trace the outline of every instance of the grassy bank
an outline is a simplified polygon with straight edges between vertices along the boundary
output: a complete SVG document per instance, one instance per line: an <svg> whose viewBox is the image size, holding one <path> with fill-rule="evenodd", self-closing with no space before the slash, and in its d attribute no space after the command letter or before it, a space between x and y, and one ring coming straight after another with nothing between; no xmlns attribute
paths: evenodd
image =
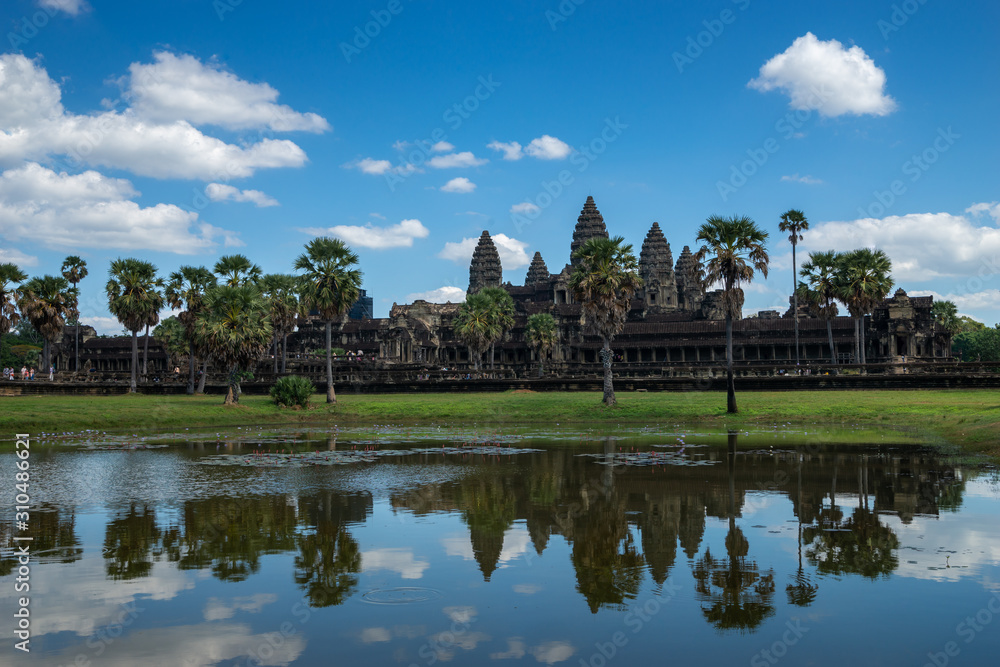
<svg viewBox="0 0 1000 667"><path fill-rule="evenodd" d="M341 395L336 406L326 406L323 396L316 395L310 410L277 409L265 396L243 396L240 407L223 407L220 396L36 396L0 397L0 432L57 432L89 429L154 431L187 427L320 422L351 424L423 423L536 424L558 423L657 424L695 423L722 428L782 424L801 425L898 426L955 444L968 452L982 452L1000 459L1000 392L985 390L926 390L918 391L886 391L748 392L737 396L741 412L734 416L726 415L724 393L618 393L619 404L611 409L601 406L599 393L544 393L518 392L469 394Z"/></svg>

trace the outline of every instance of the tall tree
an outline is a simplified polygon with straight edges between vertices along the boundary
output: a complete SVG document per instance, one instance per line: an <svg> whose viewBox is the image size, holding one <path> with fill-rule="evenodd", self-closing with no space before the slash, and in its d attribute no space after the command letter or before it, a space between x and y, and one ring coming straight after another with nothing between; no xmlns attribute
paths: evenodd
<svg viewBox="0 0 1000 667"><path fill-rule="evenodd" d="M241 254L221 256L214 266L214 272L223 279L223 283L230 286L237 286L255 282L260 278L262 272L259 266L253 263L245 256Z"/></svg>
<svg viewBox="0 0 1000 667"><path fill-rule="evenodd" d="M19 302L21 298L21 290L13 285L25 282L29 278L18 266L12 263L1 263L0 268L0 336L9 332L12 328L17 326L20 320L19 307Z"/></svg>
<svg viewBox="0 0 1000 667"><path fill-rule="evenodd" d="M78 256L68 256L64 261L61 267L62 276L73 286L75 294L78 294L78 283L88 276L87 262ZM79 334L80 322L79 301L77 298L73 304L71 316L75 323L74 332L74 368L75 372L79 372Z"/></svg>
<svg viewBox="0 0 1000 667"><path fill-rule="evenodd" d="M733 317L739 318L744 300L742 284L752 282L756 272L767 278L769 258L766 248L767 233L759 228L750 217L728 217L712 216L699 228L697 240L704 243L697 253L697 259L705 265L705 284L723 283L723 304L726 320L727 362L727 413L737 413L733 370Z"/></svg>
<svg viewBox="0 0 1000 667"><path fill-rule="evenodd" d="M962 324L959 318L956 304L949 300L941 300L933 302L931 311L936 323L951 335L957 334L962 328Z"/></svg>
<svg viewBox="0 0 1000 667"><path fill-rule="evenodd" d="M327 386L327 403L336 403L332 370L332 319L345 315L359 298L362 273L356 267L360 258L340 239L328 237L316 237L305 246L306 252L296 259L293 269L303 272L300 277L300 306L306 312L315 309L326 324Z"/></svg>
<svg viewBox="0 0 1000 667"><path fill-rule="evenodd" d="M855 321L855 333L857 358L862 365L866 363L864 324L864 317L886 298L893 285L891 274L891 262L884 251L861 248L840 255L838 278L840 300L844 302Z"/></svg>
<svg viewBox="0 0 1000 667"><path fill-rule="evenodd" d="M118 258L111 263L106 291L109 302L109 310L132 335L132 354L130 392L135 393L137 384L136 379L138 357L137 334L163 306L163 298L158 290L160 283L156 276L157 270L152 263L132 258Z"/></svg>
<svg viewBox="0 0 1000 667"><path fill-rule="evenodd" d="M454 319L453 325L457 336L464 342L469 349L469 355L476 372L480 372L482 355L488 349L492 342L501 336L500 325L494 313L495 304L491 298L480 291L466 296L466 300L460 307Z"/></svg>
<svg viewBox="0 0 1000 667"><path fill-rule="evenodd" d="M20 305L22 313L43 338L43 348L42 367L48 367L51 363L51 345L61 337L67 316L71 315L75 292L63 277L47 275L33 278L22 286Z"/></svg>
<svg viewBox="0 0 1000 667"><path fill-rule="evenodd" d="M273 331L272 349L273 353L273 373L278 374L278 341L282 338L282 354L281 373L285 372L287 353L287 336L295 330L296 318L299 307L298 300L298 283L295 277L285 274L267 274L258 282L268 304Z"/></svg>
<svg viewBox="0 0 1000 667"><path fill-rule="evenodd" d="M196 324L196 333L212 356L227 372L229 388L223 404L229 405L239 402L238 386L244 373L253 368L266 352L272 333L267 303L258 288L253 283L235 286L222 285L209 290L204 297L204 307L199 313Z"/></svg>
<svg viewBox="0 0 1000 667"><path fill-rule="evenodd" d="M500 287L487 287L480 290L492 301L491 316L495 319L497 332L496 338L490 342L490 368L494 368L494 351L496 343L500 342L513 327L515 309L513 299L507 291Z"/></svg>
<svg viewBox="0 0 1000 667"><path fill-rule="evenodd" d="M836 364L837 360L832 331L832 319L838 315L837 299L838 295L837 273L838 261L838 254L834 251L830 251L810 253L808 261L804 263L800 273L805 282L800 284L800 288L797 293L806 295L810 303L810 310L825 321L828 335L831 363Z"/></svg>
<svg viewBox="0 0 1000 667"><path fill-rule="evenodd" d="M570 278L569 285L576 299L582 306L585 322L601 337L603 345L600 354L604 370L603 393L603 403L610 406L616 403L613 386L611 341L623 329L630 307L631 299L642 285L637 263L631 244L624 244L624 237L609 238L596 237L589 239L573 253L573 258L579 262Z"/></svg>
<svg viewBox="0 0 1000 667"><path fill-rule="evenodd" d="M798 308L797 275L796 250L798 241L803 240L802 232L809 228L809 224L803 213L796 209L790 209L782 214L779 224L779 231L789 234L789 240L792 246L793 258L793 308L796 364L800 363L800 354L798 320Z"/></svg>
<svg viewBox="0 0 1000 667"><path fill-rule="evenodd" d="M527 321L526 336L526 343L537 353L539 364L538 377L542 378L545 355L555 346L558 340L558 327L555 319L550 313L539 313L530 316Z"/></svg>
<svg viewBox="0 0 1000 667"><path fill-rule="evenodd" d="M155 340L161 343L169 356L169 365L179 365L181 359L188 350L188 342L185 327L178 317L172 316L165 319L154 328L152 333Z"/></svg>
<svg viewBox="0 0 1000 667"><path fill-rule="evenodd" d="M189 351L189 379L187 389L188 394L195 394L195 377L196 355L198 340L195 331L197 317L203 307L205 294L217 284L216 277L205 267L182 266L179 270L172 273L165 289L166 301L173 310L184 309L178 316L185 329L185 336ZM207 354L203 349L201 355L205 360L202 371L202 379L207 371Z"/></svg>

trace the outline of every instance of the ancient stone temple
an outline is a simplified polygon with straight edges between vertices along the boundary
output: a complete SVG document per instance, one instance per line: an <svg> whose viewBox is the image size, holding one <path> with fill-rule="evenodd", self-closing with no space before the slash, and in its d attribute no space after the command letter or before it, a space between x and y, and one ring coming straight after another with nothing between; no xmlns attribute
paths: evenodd
<svg viewBox="0 0 1000 667"><path fill-rule="evenodd" d="M500 287L502 280L502 268L499 254L488 232L484 230L474 251L470 266L470 281L468 290L469 294L475 293L486 287Z"/></svg>
<svg viewBox="0 0 1000 667"><path fill-rule="evenodd" d="M664 367L718 366L724 363L726 338L721 290L707 291L697 254L686 245L674 264L668 237L655 221L647 232L639 254L639 272L645 284L633 300L625 328L613 341L617 369L641 372L644 367L659 373ZM572 233L569 262L557 273L551 273L539 252L534 254L523 285L503 284L501 259L488 232L484 230L471 260L469 294L488 286L502 286L513 298L516 310L514 327L496 347L497 364L526 375L535 360L525 340L526 318L537 313L550 313L558 323L558 341L545 367L567 376L599 370L600 339L584 325L581 305L576 303L568 284L573 271L572 253L591 237L610 237L605 222L592 197L588 197ZM469 362L469 351L454 332L453 321L461 304L433 304L419 300L412 304L393 304L389 318L344 322L337 331L335 345L375 356L388 364L422 364L429 368L464 368ZM908 297L901 289L865 319L867 361L899 363L903 354L911 361L935 361L950 358L950 335L933 322L931 297ZM737 364L795 364L794 321L790 308L783 316L774 311L734 321L734 356ZM803 364L832 362L825 321L818 318L799 315L800 355ZM854 327L850 317L838 317L831 321L836 361L852 363ZM308 336L309 324L301 335Z"/></svg>

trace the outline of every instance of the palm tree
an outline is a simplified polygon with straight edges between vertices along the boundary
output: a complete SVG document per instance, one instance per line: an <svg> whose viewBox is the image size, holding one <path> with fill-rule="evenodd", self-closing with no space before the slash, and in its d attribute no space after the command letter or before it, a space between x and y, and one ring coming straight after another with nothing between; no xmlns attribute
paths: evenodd
<svg viewBox="0 0 1000 667"><path fill-rule="evenodd" d="M956 304L949 300L935 301L932 305L931 312L937 324L950 334L953 335L961 331L962 325L961 321L958 315Z"/></svg>
<svg viewBox="0 0 1000 667"><path fill-rule="evenodd" d="M228 405L238 403L238 387L243 373L252 368L266 352L272 333L267 304L258 288L250 283L236 286L222 285L209 290L204 296L204 308L200 311L196 321L196 336L200 338L214 360L218 361L228 373L228 390L224 403Z"/></svg>
<svg viewBox="0 0 1000 667"><path fill-rule="evenodd" d="M554 347L558 340L558 328L554 317L548 313L538 313L529 317L527 321L526 340L529 346L536 352L539 362L539 368L538 375L540 379L543 375L543 367L545 355Z"/></svg>
<svg viewBox="0 0 1000 667"><path fill-rule="evenodd" d="M631 299L642 284L636 259L630 244L625 244L621 236L612 238L589 238L572 256L579 262L570 278L569 284L577 301L582 304L584 321L601 336L603 344L600 354L604 370L603 403L610 406L616 403L613 386L611 341L623 329L630 307Z"/></svg>
<svg viewBox="0 0 1000 667"><path fill-rule="evenodd" d="M810 310L826 322L831 360L832 365L837 363L836 355L832 331L832 319L837 316L838 312L836 301L838 293L837 275L838 255L834 250L810 253L808 262L804 263L800 273L805 282L800 284L797 294L805 294L810 303Z"/></svg>
<svg viewBox="0 0 1000 667"><path fill-rule="evenodd" d="M220 257L214 267L214 272L224 279L224 283L230 286L236 286L245 284L249 282L255 282L261 277L261 270L259 266L252 263L245 255L237 254Z"/></svg>
<svg viewBox="0 0 1000 667"><path fill-rule="evenodd" d="M18 304L21 298L21 290L13 286L13 283L22 283L29 277L16 265L12 263L2 263L0 267L0 336L6 334L19 323L20 319Z"/></svg>
<svg viewBox="0 0 1000 667"><path fill-rule="evenodd" d="M80 281L87 277L88 273L86 261L77 256L68 256L64 261L61 267L62 276L73 286L74 290L78 293L77 286ZM73 305L71 316L75 322L74 335L75 361L74 368L75 372L79 372L79 330L80 326L79 317L78 299Z"/></svg>
<svg viewBox="0 0 1000 667"><path fill-rule="evenodd" d="M482 355L489 346L502 335L499 322L495 315L495 302L481 291L467 295L466 300L460 307L454 319L453 325L456 335L468 346L470 359L473 363L476 373L480 371L480 364Z"/></svg>
<svg viewBox="0 0 1000 667"><path fill-rule="evenodd" d="M864 317L886 298L893 285L891 274L891 262L884 251L861 248L841 255L838 269L839 299L844 302L855 321L855 336L858 359L861 364L866 364L864 328Z"/></svg>
<svg viewBox="0 0 1000 667"><path fill-rule="evenodd" d="M160 342L169 355L170 365L179 365L181 358L188 349L188 342L185 327L178 317L172 316L163 320L153 331L153 337Z"/></svg>
<svg viewBox="0 0 1000 667"><path fill-rule="evenodd" d="M803 240L802 231L809 229L809 223L801 211L794 209L790 209L782 214L779 226L779 231L789 233L789 240L792 246L793 254L793 306L796 364L800 363L800 356L798 322L798 294L796 288L797 280L796 249L798 241Z"/></svg>
<svg viewBox="0 0 1000 667"><path fill-rule="evenodd" d="M136 373L138 362L137 332L143 329L152 318L163 307L163 297L157 290L160 284L156 276L157 269L152 263L132 258L119 258L112 262L106 287L110 311L126 329L132 332L132 355L130 392L136 392Z"/></svg>
<svg viewBox="0 0 1000 667"><path fill-rule="evenodd" d="M699 228L697 240L705 243L697 253L698 261L704 263L707 257L712 256L705 265L705 283L710 284L721 282L723 286L723 305L726 317L727 361L727 413L737 413L733 372L733 317L740 317L744 296L741 284L751 282L757 271L767 278L769 257L765 245L768 238L768 233L760 229L750 217L728 217L712 216Z"/></svg>
<svg viewBox="0 0 1000 667"><path fill-rule="evenodd" d="M515 311L513 299L507 291L500 287L487 287L480 290L480 292L486 294L492 303L491 314L496 320L497 328L497 337L490 342L490 369L494 368L494 352L495 344L501 340L513 328Z"/></svg>
<svg viewBox="0 0 1000 667"><path fill-rule="evenodd" d="M267 274L260 280L259 285L269 305L270 316L274 334L272 343L273 357L273 373L278 374L278 359L277 350L279 338L283 339L282 346L282 357L281 372L285 371L287 352L287 336L295 330L296 318L299 306L297 293L298 289L298 282L293 276L285 274Z"/></svg>
<svg viewBox="0 0 1000 667"><path fill-rule="evenodd" d="M195 357L198 340L195 334L195 328L197 316L201 310L206 292L217 285L216 277L205 267L182 266L179 270L172 273L165 289L165 295L168 305L174 310L185 308L178 316L185 329L185 335L189 349L189 377L187 394L195 394ZM204 379L207 369L207 355L202 351L203 362L202 379Z"/></svg>
<svg viewBox="0 0 1000 667"><path fill-rule="evenodd" d="M46 275L42 277L36 277L25 283L21 289L20 307L23 314L43 338L43 351L42 364L43 368L51 364L51 345L62 335L66 317L72 313L73 304L76 298L75 291L70 288L68 282L63 277Z"/></svg>
<svg viewBox="0 0 1000 667"><path fill-rule="evenodd" d="M326 323L327 384L327 403L336 403L332 370L332 320L348 312L359 297L362 274L356 267L360 258L340 239L328 237L316 237L305 246L306 252L298 257L293 265L295 270L305 272L300 277L300 305L304 312L316 310Z"/></svg>

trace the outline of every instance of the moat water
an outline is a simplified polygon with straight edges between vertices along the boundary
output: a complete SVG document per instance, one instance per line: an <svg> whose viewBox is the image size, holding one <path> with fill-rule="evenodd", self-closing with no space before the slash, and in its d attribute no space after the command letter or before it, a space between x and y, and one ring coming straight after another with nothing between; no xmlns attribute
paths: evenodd
<svg viewBox="0 0 1000 667"><path fill-rule="evenodd" d="M551 664L580 665L993 665L1000 654L1000 479L990 467L954 462L896 432L773 430L717 434L681 428L510 430L383 427L364 430L313 428L290 430L240 429L141 436L129 434L35 434L31 448L30 593L17 593L12 499L0 506L0 665L456 665ZM22 595L30 595L31 653L15 650L13 611ZM14 454L0 453L4 482L13 485Z"/></svg>

